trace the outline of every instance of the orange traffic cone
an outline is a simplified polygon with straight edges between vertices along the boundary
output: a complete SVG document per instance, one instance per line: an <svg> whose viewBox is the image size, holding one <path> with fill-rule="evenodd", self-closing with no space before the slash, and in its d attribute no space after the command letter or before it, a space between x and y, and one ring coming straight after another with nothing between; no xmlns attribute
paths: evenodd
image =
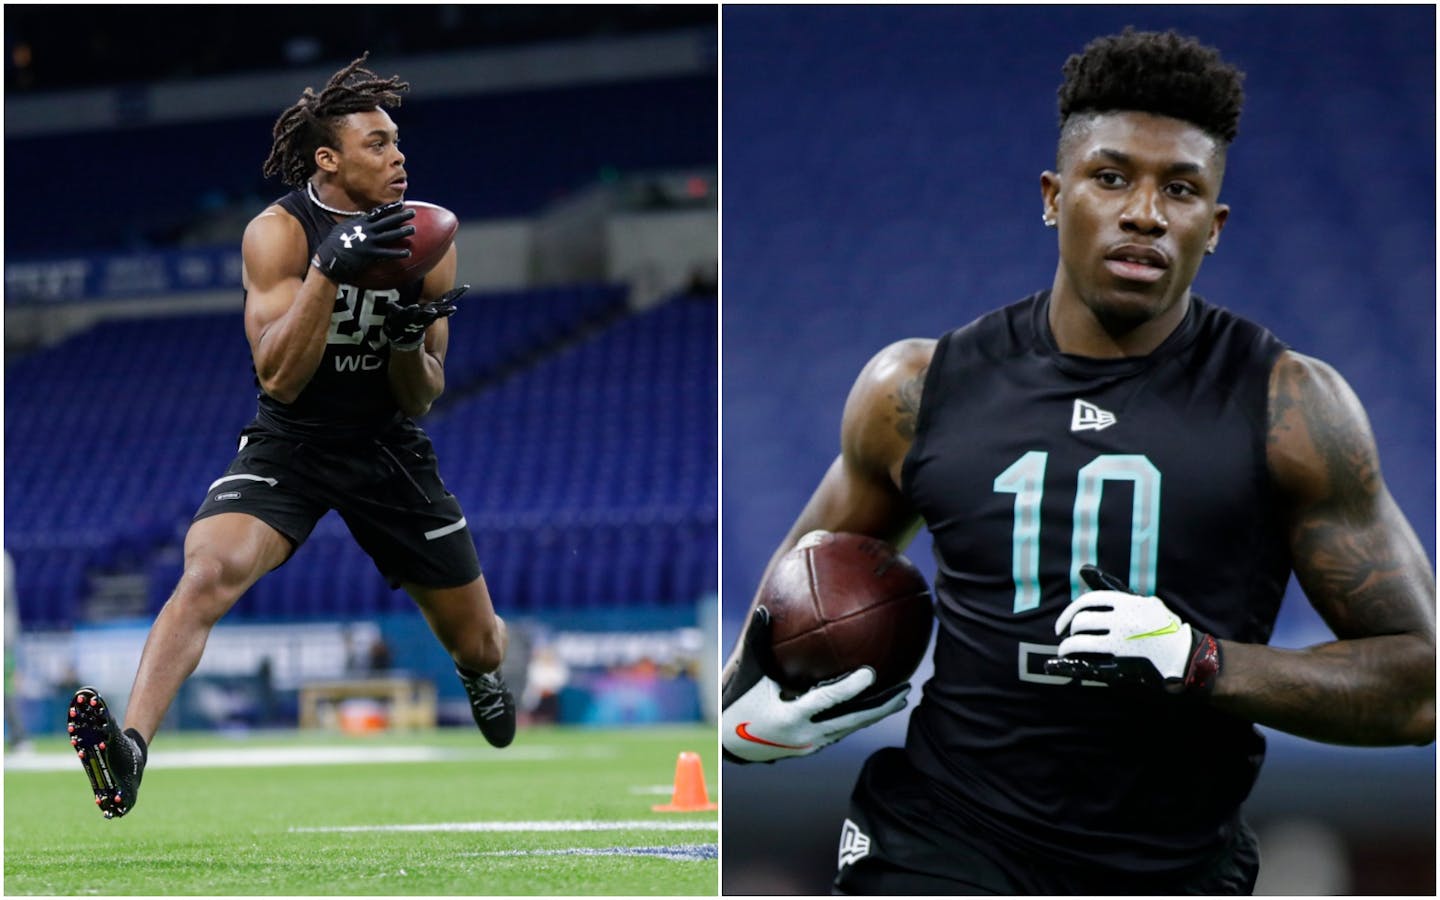
<svg viewBox="0 0 1440 900"><path fill-rule="evenodd" d="M697 753L686 751L680 753L677 761L671 803L652 806L653 811L662 812L686 812L712 810L717 809L717 805L709 801L700 757Z"/></svg>

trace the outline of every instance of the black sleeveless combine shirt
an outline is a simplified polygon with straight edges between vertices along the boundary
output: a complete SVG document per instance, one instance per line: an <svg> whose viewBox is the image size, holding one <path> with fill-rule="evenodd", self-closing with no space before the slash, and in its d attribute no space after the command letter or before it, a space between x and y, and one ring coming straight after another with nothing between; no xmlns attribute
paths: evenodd
<svg viewBox="0 0 1440 900"><path fill-rule="evenodd" d="M382 327L390 306L416 303L424 281L418 280L399 289L379 290L339 284L323 356L312 378L293 403L285 404L259 391L257 425L297 438L344 441L376 435L403 418L393 397L388 380L390 348ZM307 261L336 223L332 216L314 205L303 191L293 191L276 202L303 225L307 241Z"/></svg>
<svg viewBox="0 0 1440 900"><path fill-rule="evenodd" d="M1078 567L1096 562L1140 592L1158 594L1186 623L1217 636L1251 643L1268 642L1290 571L1288 548L1266 467L1268 374L1284 346L1264 329L1195 297L1181 326L1154 353L1144 357L1101 361L1060 353L1048 326L1048 291L985 316L940 338L926 377L915 439L903 465L902 489L933 533L939 626L934 672L910 721L906 748L915 766L935 780L963 817L1010 846L1050 857L1137 872L1176 869L1202 860L1221 846L1259 770L1265 743L1253 725L1186 698L1141 696L1110 687L1073 685L1043 674L1043 660L1057 649L1054 622L1069 601L1083 591Z"/></svg>

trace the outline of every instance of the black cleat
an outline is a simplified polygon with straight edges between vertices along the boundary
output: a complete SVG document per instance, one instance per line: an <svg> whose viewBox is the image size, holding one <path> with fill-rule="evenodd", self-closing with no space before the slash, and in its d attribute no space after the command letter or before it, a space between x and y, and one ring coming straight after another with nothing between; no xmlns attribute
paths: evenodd
<svg viewBox="0 0 1440 900"><path fill-rule="evenodd" d="M106 819L126 815L135 805L145 763L145 754L134 738L122 732L110 714L107 705L94 688L84 687L78 690L72 699L67 728L71 742L91 783L96 803Z"/></svg>
<svg viewBox="0 0 1440 900"><path fill-rule="evenodd" d="M515 734L517 716L514 698L498 672L470 676L457 667L457 673L468 695L474 719L482 734L491 745L498 748L506 747L512 742Z"/></svg>

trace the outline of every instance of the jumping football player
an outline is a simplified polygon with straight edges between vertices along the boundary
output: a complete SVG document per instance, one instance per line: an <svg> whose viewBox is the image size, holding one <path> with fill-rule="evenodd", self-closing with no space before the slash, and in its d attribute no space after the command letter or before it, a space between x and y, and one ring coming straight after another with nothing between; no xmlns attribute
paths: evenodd
<svg viewBox="0 0 1440 900"><path fill-rule="evenodd" d="M452 658L483 737L499 748L514 740L516 704L498 673L508 644L505 623L495 613L460 504L441 482L430 440L413 419L424 414L444 389L449 317L465 288L453 289L457 264L454 246L427 276L395 291L361 288L367 266L409 253L393 244L414 232L402 203L408 184L398 130L386 109L398 107L408 84L361 67L368 53L334 74L319 94L310 89L275 122L273 148L262 170L295 188L249 222L242 245L246 329L259 391L257 416L241 433L237 457L209 489L185 538L183 574L148 634L121 730L96 690L84 687L71 699L70 732L100 808L107 818L128 814L135 805L150 742L183 682L197 668L210 630L252 584L292 556L327 510L336 509L384 577L409 593Z"/></svg>
<svg viewBox="0 0 1440 900"><path fill-rule="evenodd" d="M1255 839L1240 815L1265 751L1256 723L1324 742L1359 745L1427 744L1435 739L1435 584L1428 557L1382 481L1376 447L1361 403L1333 368L1291 350L1264 329L1190 292L1203 257L1216 251L1230 209L1218 199L1242 104L1241 74L1214 50L1175 33L1127 32L1095 40L1065 64L1056 168L1041 175L1042 221L1058 231L1059 260L1050 287L934 340L905 340L881 350L859 374L843 410L841 450L774 557L812 529L866 533L902 545L922 521L933 535L939 620L933 676L911 718L905 748L884 748L867 759L852 796L835 887L841 893L1167 894L1251 892L1258 870ZM768 613L757 604L725 673L722 746L732 762L768 761L812 752L903 707L904 687L832 715L874 680L868 667L790 700L766 673ZM1337 639L1296 652L1266 647L1291 571Z"/></svg>

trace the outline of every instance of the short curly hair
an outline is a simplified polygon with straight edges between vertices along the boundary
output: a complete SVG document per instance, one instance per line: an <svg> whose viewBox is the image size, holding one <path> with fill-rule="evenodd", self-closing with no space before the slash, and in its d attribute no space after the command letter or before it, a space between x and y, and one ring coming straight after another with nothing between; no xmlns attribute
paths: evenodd
<svg viewBox="0 0 1440 900"><path fill-rule="evenodd" d="M369 55L367 51L332 76L323 90L318 93L307 87L298 101L282 113L274 125L272 150L261 168L266 178L278 176L288 185L300 189L316 170L315 151L322 146L338 146L336 123L345 115L386 107L399 107L409 84L394 76L385 80L363 66Z"/></svg>
<svg viewBox="0 0 1440 900"><path fill-rule="evenodd" d="M1080 54L1069 56L1063 67L1064 80L1058 91L1061 134L1072 116L1117 111L1149 112L1190 122L1217 139L1223 150L1236 138L1243 101L1243 72L1221 59L1218 50L1171 30L1164 32L1142 32L1128 26L1122 33L1093 39Z"/></svg>

